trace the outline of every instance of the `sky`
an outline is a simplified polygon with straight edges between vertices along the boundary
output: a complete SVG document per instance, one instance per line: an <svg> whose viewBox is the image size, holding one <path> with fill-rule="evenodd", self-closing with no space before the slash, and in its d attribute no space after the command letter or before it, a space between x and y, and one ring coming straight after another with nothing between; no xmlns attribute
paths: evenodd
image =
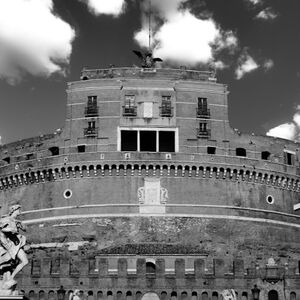
<svg viewBox="0 0 300 300"><path fill-rule="evenodd" d="M300 0L151 0L151 48L154 55L164 60L164 66L176 68L184 65L191 69L202 70L212 69L216 71L218 82L227 84L230 92L228 96L230 125L241 132L276 136L296 141L300 139ZM106 68L112 64L119 67L139 65L138 59L131 50L148 51L149 0L0 0L0 136L3 144L43 134L52 133L57 129L63 127L66 113L66 82L79 80L82 67L97 68Z"/></svg>

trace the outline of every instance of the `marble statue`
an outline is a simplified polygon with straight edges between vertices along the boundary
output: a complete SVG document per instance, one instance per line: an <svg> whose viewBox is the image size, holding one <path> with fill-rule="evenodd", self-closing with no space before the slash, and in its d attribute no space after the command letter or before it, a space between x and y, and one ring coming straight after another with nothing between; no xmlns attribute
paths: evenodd
<svg viewBox="0 0 300 300"><path fill-rule="evenodd" d="M28 260L24 248L26 242L26 238L24 235L20 234L20 230L24 231L26 230L24 226L20 220L17 220L17 217L20 213L21 205L14 205L9 208L9 215L5 215L0 218L0 274L2 274L2 280L0 280L0 295L3 294L8 295L12 293L12 288L16 285L15 276L22 270L24 266L28 264Z"/></svg>

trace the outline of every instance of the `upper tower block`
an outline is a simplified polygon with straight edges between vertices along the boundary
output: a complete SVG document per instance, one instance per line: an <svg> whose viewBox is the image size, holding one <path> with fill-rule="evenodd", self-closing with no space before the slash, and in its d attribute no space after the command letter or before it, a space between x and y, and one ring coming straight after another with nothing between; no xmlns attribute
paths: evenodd
<svg viewBox="0 0 300 300"><path fill-rule="evenodd" d="M107 69L82 70L81 81L69 83L68 88L68 110L66 124L66 132L72 143L96 144L105 151L188 152L197 144L207 144L208 140L222 140L227 139L228 132L227 95L227 86L216 82L213 72L181 69L153 68L111 68Z"/></svg>

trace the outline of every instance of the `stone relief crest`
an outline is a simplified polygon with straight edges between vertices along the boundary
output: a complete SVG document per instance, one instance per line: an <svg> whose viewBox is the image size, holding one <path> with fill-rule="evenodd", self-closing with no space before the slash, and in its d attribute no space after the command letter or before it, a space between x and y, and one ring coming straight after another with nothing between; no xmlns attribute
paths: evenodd
<svg viewBox="0 0 300 300"><path fill-rule="evenodd" d="M140 212L143 213L143 212L148 213L154 212L157 213L164 213L165 211L165 206L168 200L168 190L165 188L161 187L160 182L160 178L145 178L144 181L144 186L139 188L138 187L137 196L140 206Z"/></svg>

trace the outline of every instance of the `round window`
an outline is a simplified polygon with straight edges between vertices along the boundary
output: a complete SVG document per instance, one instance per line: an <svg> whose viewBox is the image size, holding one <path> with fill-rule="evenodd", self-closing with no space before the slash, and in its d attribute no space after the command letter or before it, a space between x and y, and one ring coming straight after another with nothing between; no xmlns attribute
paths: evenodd
<svg viewBox="0 0 300 300"><path fill-rule="evenodd" d="M269 194L266 198L267 203L269 204L273 204L274 202L274 197L270 195Z"/></svg>
<svg viewBox="0 0 300 300"><path fill-rule="evenodd" d="M68 189L64 191L64 198L67 199L71 198L72 194L72 191L69 189Z"/></svg>

